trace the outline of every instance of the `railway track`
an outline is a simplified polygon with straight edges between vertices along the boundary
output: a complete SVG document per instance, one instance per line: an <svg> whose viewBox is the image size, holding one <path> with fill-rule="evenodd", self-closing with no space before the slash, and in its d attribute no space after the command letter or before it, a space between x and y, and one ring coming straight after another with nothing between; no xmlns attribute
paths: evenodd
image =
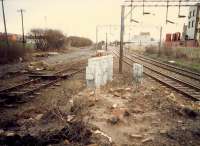
<svg viewBox="0 0 200 146"><path fill-rule="evenodd" d="M200 101L200 85L195 83L194 84L194 79L197 83L198 82L200 81L198 73L194 73L190 71L185 70L177 67L171 66L173 65L168 65L164 63L157 63L159 62L152 60L154 59L146 59L143 57L135 55L124 55L123 60L127 65L132 66L132 65L134 62L142 64L144 67L144 74L167 86L173 89L195 101ZM118 50L113 51L114 54L119 57L119 53ZM188 79L189 77L191 80L191 81Z"/></svg>
<svg viewBox="0 0 200 146"><path fill-rule="evenodd" d="M200 82L200 73L189 71L191 70L181 68L173 65L161 62L154 59L149 58L142 55L134 54L130 54L130 56L131 56L145 62L150 63L161 68L174 72L187 77L195 80Z"/></svg>
<svg viewBox="0 0 200 146"><path fill-rule="evenodd" d="M31 95L35 94L40 90L50 86L64 79L66 79L84 70L84 68L78 68L69 67L71 68L64 69L51 74L43 75L32 75L30 76L30 80L15 86L4 89L0 91L0 106L4 106L15 103L20 103L25 102L29 99Z"/></svg>

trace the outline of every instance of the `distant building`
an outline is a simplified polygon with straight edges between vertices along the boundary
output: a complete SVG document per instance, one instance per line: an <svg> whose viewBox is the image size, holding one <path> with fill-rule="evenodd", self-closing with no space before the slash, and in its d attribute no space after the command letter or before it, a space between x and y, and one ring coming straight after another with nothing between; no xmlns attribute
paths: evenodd
<svg viewBox="0 0 200 146"><path fill-rule="evenodd" d="M194 6L192 6L189 8L188 21L186 35L186 39L191 40L200 40L200 3L198 3Z"/></svg>
<svg viewBox="0 0 200 146"><path fill-rule="evenodd" d="M157 43L154 38L151 37L150 32L140 32L140 34L138 35L134 35L134 37L133 37L131 42L135 43L136 45L140 45L144 46L149 45L155 45L153 44Z"/></svg>
<svg viewBox="0 0 200 146"><path fill-rule="evenodd" d="M200 45L200 3L198 3L193 6L190 6L188 16L188 20L187 24L184 24L182 34L181 36L180 33L170 33L166 34L165 45L167 47L199 47Z"/></svg>
<svg viewBox="0 0 200 146"><path fill-rule="evenodd" d="M21 35L8 33L7 36L8 36L8 40L15 42L19 41L23 40L22 39ZM0 40L6 40L6 36L5 33L1 33L0 31Z"/></svg>

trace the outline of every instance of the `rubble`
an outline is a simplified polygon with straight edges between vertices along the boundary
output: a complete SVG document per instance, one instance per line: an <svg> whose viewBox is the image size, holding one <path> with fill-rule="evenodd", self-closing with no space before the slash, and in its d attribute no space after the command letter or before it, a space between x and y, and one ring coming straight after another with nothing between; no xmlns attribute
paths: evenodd
<svg viewBox="0 0 200 146"><path fill-rule="evenodd" d="M41 53L38 52L36 53L35 54L34 52L33 57L48 57L48 54L47 53L43 53L39 52Z"/></svg>
<svg viewBox="0 0 200 146"><path fill-rule="evenodd" d="M108 138L109 142L112 142L112 138L103 132L98 130L94 131L95 134L100 134L105 137Z"/></svg>
<svg viewBox="0 0 200 146"><path fill-rule="evenodd" d="M153 141L153 137L148 137L144 139L140 142L144 143L148 142Z"/></svg>
<svg viewBox="0 0 200 146"><path fill-rule="evenodd" d="M43 116L43 114L38 114L35 118L36 120L40 120Z"/></svg>
<svg viewBox="0 0 200 146"><path fill-rule="evenodd" d="M156 91L157 89L155 87L151 87L151 91Z"/></svg>
<svg viewBox="0 0 200 146"><path fill-rule="evenodd" d="M89 146L100 146L97 144L89 144L91 145L86 145Z"/></svg>
<svg viewBox="0 0 200 146"><path fill-rule="evenodd" d="M131 93L127 93L123 95L122 98L125 99L130 99L132 95Z"/></svg>
<svg viewBox="0 0 200 146"><path fill-rule="evenodd" d="M116 97L121 97L123 99L130 99L132 95L131 90L132 92L132 88L128 87L124 87L126 88L119 88L113 89L115 88L110 88L109 93L110 93Z"/></svg>
<svg viewBox="0 0 200 146"><path fill-rule="evenodd" d="M139 107L136 107L132 109L131 110L132 113L143 113L145 111L143 110L138 106Z"/></svg>
<svg viewBox="0 0 200 146"><path fill-rule="evenodd" d="M57 52L48 52L49 57L50 56L59 55L59 53Z"/></svg>
<svg viewBox="0 0 200 146"><path fill-rule="evenodd" d="M90 139L92 135L92 133L89 128L86 127L84 123L79 122L76 122L72 123L66 124L66 126L60 130L48 131L44 131L39 134L41 135L35 136L29 134L24 136L21 136L15 133L11 132L6 135L0 135L0 145L15 146L16 144L20 146L24 146L22 145L29 146L27 145L31 146L35 145L40 146L44 146L54 144L59 144L63 143L74 144L78 143L83 145L87 145L90 144Z"/></svg>
<svg viewBox="0 0 200 146"><path fill-rule="evenodd" d="M112 94L117 97L121 97L121 93L120 93L116 91Z"/></svg>
<svg viewBox="0 0 200 146"><path fill-rule="evenodd" d="M60 83L56 83L55 85L54 83L54 86L58 86L58 87L62 85Z"/></svg>
<svg viewBox="0 0 200 146"><path fill-rule="evenodd" d="M139 134L128 134L129 138L133 139L137 138L135 139L139 139L143 138L143 136Z"/></svg>
<svg viewBox="0 0 200 146"><path fill-rule="evenodd" d="M118 105L117 104L113 104L111 108L112 109L118 108L117 107Z"/></svg>
<svg viewBox="0 0 200 146"><path fill-rule="evenodd" d="M131 88L130 87L126 87L128 88L125 88L125 91L131 92Z"/></svg>
<svg viewBox="0 0 200 146"><path fill-rule="evenodd" d="M7 137L11 137L15 135L15 133L10 131L6 131L8 132L5 132L5 134Z"/></svg>
<svg viewBox="0 0 200 146"><path fill-rule="evenodd" d="M32 62L28 65L27 70L31 72L34 71L38 71L47 70L51 71L55 69L55 67L51 65L44 61L38 61L36 62Z"/></svg>
<svg viewBox="0 0 200 146"><path fill-rule="evenodd" d="M124 118L130 116L130 114L128 110L129 109L123 108L118 108L116 104L115 103L114 108L111 109L111 115L112 113L111 119L110 117L107 121L113 125L117 124L118 122L123 121L124 122L125 121Z"/></svg>
<svg viewBox="0 0 200 146"><path fill-rule="evenodd" d="M165 129L163 129L159 131L161 135L162 134L166 134L167 132L167 130Z"/></svg>
<svg viewBox="0 0 200 146"><path fill-rule="evenodd" d="M200 113L197 112L199 111L196 111L190 108L185 107L185 108L182 109L182 112L190 118L195 119L198 115L199 117Z"/></svg>
<svg viewBox="0 0 200 146"><path fill-rule="evenodd" d="M4 133L4 130L2 129L0 129L0 135Z"/></svg>
<svg viewBox="0 0 200 146"><path fill-rule="evenodd" d="M75 115L68 115L67 118L67 122L71 122L75 117Z"/></svg>
<svg viewBox="0 0 200 146"><path fill-rule="evenodd" d="M22 142L21 145L32 142L36 145L42 144L53 145L80 145L93 146L110 145L115 142L119 145L160 145L164 144L168 145L172 145L179 141L179 136L176 140L176 135L182 135L179 133L168 137L166 135L171 132L171 127L176 127L178 125L178 130L182 130L181 132L189 137L185 140L190 140L196 144L199 138L198 125L198 113L192 109L197 107L195 107L188 109L183 109L188 107L181 103L169 102L168 98L179 102L178 94L169 89L165 93L165 89L160 88L160 84L158 85L150 83L146 84L146 77L143 81L144 85L140 86L136 92L134 92L136 88L132 81L132 73L130 73L128 77L115 77L113 81L105 86L97 89L84 89L85 85L81 88L76 88L76 92L74 88L76 84L72 83L73 88L68 91L64 92L62 88L68 88L69 84L68 83L56 84L59 88L55 88L58 93L52 94L50 87L46 94L38 94L44 98L37 98L33 103L25 105L25 108L30 106L34 108L33 111L28 111L22 107L24 115L17 116L17 123L20 127L19 131L17 125L11 126L1 127L0 134L0 144L7 144L5 140L11 138L13 142ZM189 129L187 123L192 127L196 128L196 131L186 131ZM26 129L30 135L19 136L17 132L24 134ZM9 138L5 136L6 131L11 132ZM82 79L78 78L78 80L84 83L85 79L83 76ZM157 144L157 136L158 136L161 142ZM91 124L96 128L88 128ZM97 139L91 140L92 135ZM38 106L37 104L42 102L42 105ZM171 142L170 137L175 138ZM172 133L177 132L176 128ZM55 101L55 105L50 102ZM83 125L82 121L86 122ZM107 144L100 144L104 142ZM176 109L172 111L174 107ZM2 138L1 135L5 135ZM40 106L45 108L40 108Z"/></svg>
<svg viewBox="0 0 200 146"><path fill-rule="evenodd" d="M69 145L70 144L69 140L65 139L63 143L65 145Z"/></svg>
<svg viewBox="0 0 200 146"><path fill-rule="evenodd" d="M117 116L114 116L108 119L109 124L110 123L113 125L117 124L120 120Z"/></svg>
<svg viewBox="0 0 200 146"><path fill-rule="evenodd" d="M172 60L171 60L167 62L174 64L176 61Z"/></svg>
<svg viewBox="0 0 200 146"><path fill-rule="evenodd" d="M127 108L114 108L116 109L112 109L112 115L113 115L119 118L119 119L123 119L125 117L130 115L130 114Z"/></svg>
<svg viewBox="0 0 200 146"><path fill-rule="evenodd" d="M174 93L169 93L171 94L166 97L170 98L172 101L176 101L176 95L175 97Z"/></svg>

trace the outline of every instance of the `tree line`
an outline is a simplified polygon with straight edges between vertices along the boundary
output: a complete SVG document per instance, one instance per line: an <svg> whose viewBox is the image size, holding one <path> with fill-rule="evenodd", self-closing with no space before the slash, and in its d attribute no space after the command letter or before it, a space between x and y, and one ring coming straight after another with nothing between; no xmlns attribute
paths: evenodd
<svg viewBox="0 0 200 146"><path fill-rule="evenodd" d="M31 29L31 31L27 34L26 38L26 42L25 46L20 39L18 41L14 41L11 39L9 39L9 45L7 45L6 39L5 37L1 37L0 42L0 64L4 64L9 62L13 62L22 60L26 60L26 58L30 58L29 55L32 50L47 51L55 51L64 50L71 46L74 47L83 47L92 45L93 43L90 39L82 37L78 37L74 36L68 37L64 35L62 31L54 29L39 29L35 28L37 29Z"/></svg>
<svg viewBox="0 0 200 146"><path fill-rule="evenodd" d="M63 34L60 30L46 29L32 29L29 34L28 37L33 40L36 48L37 49L44 51L51 50L57 50L65 48L66 46L69 47L69 46L76 47L83 47L92 45L93 42L89 39L88 38L72 36L68 37Z"/></svg>

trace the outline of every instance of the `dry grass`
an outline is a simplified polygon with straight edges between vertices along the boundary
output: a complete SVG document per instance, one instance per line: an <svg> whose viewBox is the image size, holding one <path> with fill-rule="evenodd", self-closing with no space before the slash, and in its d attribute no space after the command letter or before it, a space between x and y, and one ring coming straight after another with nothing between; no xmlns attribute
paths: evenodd
<svg viewBox="0 0 200 146"><path fill-rule="evenodd" d="M145 52L150 54L154 54L158 53L158 48L154 46L146 46L145 48Z"/></svg>
<svg viewBox="0 0 200 146"><path fill-rule="evenodd" d="M89 39L88 38L73 36L71 36L67 38L67 40L72 47L83 47L90 46L94 43Z"/></svg>
<svg viewBox="0 0 200 146"><path fill-rule="evenodd" d="M80 116L84 114L84 111L87 111L87 108L89 104L88 98L87 98L84 96L76 96L78 97L74 97L73 100L73 104L71 108L71 113L75 115L80 115Z"/></svg>
<svg viewBox="0 0 200 146"><path fill-rule="evenodd" d="M200 61L200 48L179 48L181 47L177 48L170 48L162 47L160 51L160 55L163 56L165 56L177 59L185 59L197 61ZM150 54L159 54L159 51L157 47L153 46L149 46L145 48L145 53Z"/></svg>

